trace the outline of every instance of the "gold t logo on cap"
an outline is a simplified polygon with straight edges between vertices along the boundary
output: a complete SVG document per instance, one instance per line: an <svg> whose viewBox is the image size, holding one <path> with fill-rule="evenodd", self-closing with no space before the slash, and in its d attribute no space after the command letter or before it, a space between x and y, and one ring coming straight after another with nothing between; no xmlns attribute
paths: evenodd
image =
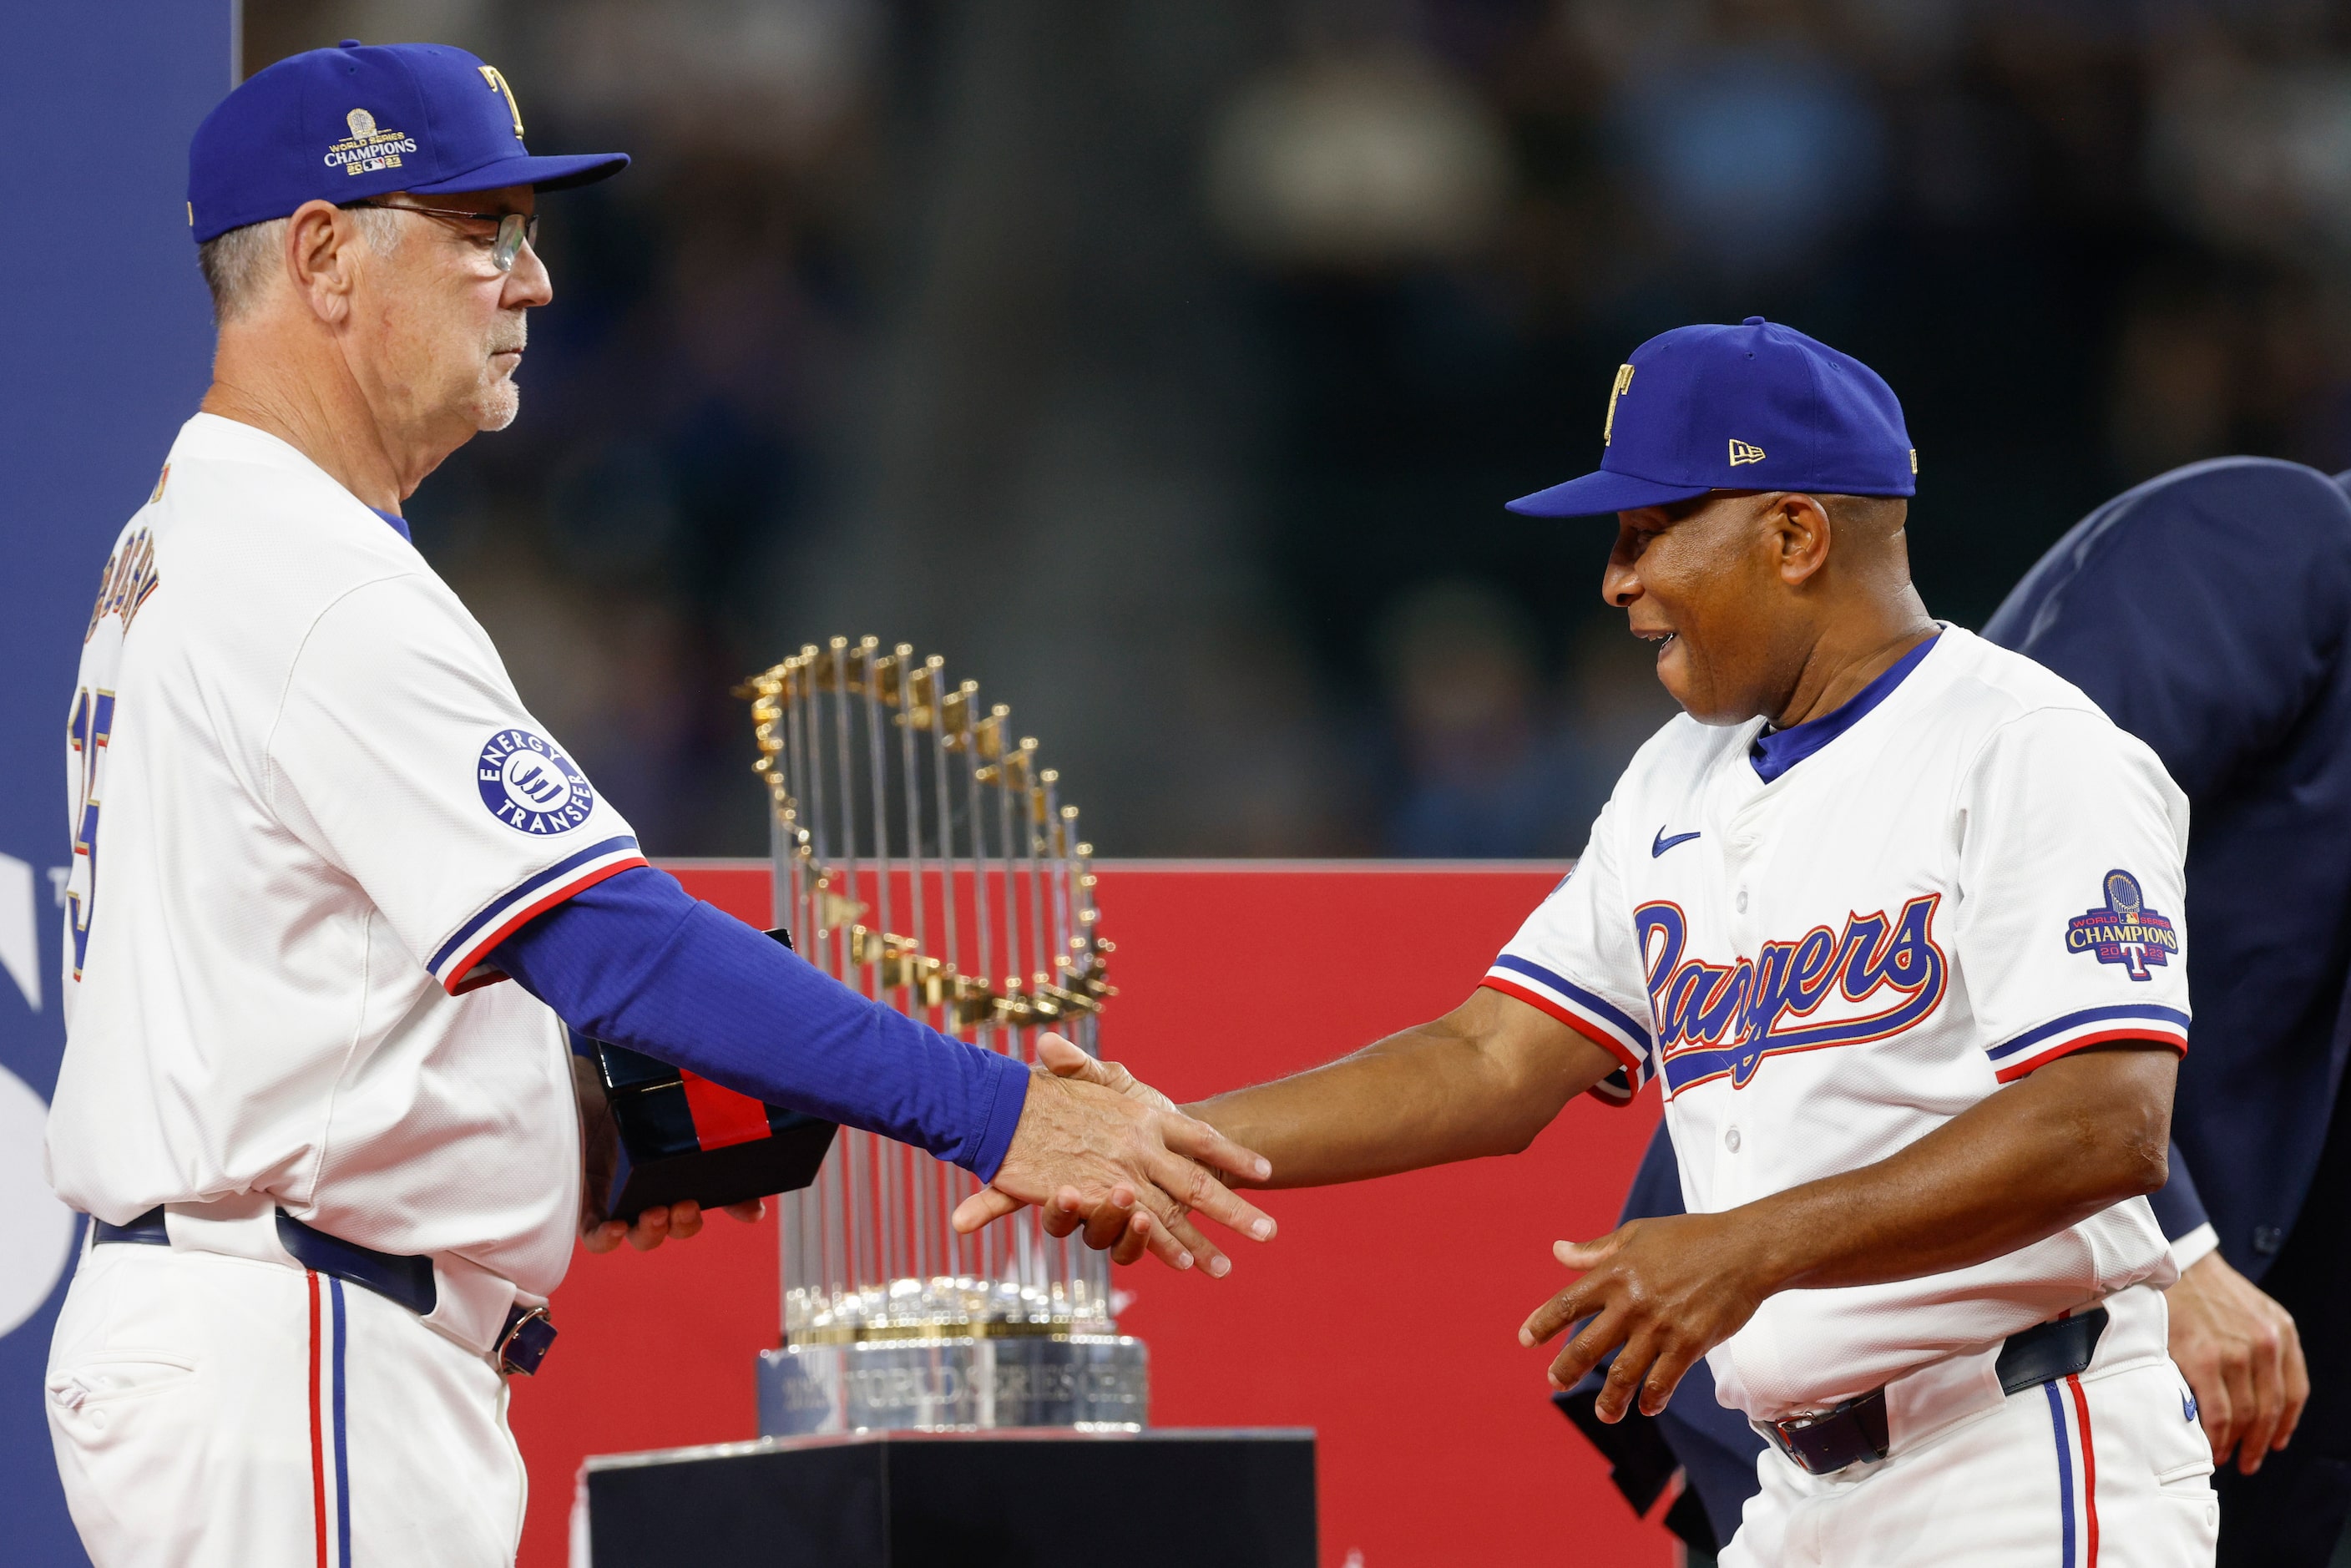
<svg viewBox="0 0 2351 1568"><path fill-rule="evenodd" d="M1729 441L1729 461L1730 465L1736 466L1745 464L1759 463L1766 458L1766 453L1761 447L1731 437Z"/></svg>
<svg viewBox="0 0 2351 1568"><path fill-rule="evenodd" d="M518 105L509 85L496 67L482 65L477 68L488 86L501 94L505 99L509 110L515 134L519 141L524 136L524 126L519 114Z"/></svg>
<svg viewBox="0 0 2351 1568"><path fill-rule="evenodd" d="M1628 391L1635 368L1630 363L1620 364L1613 384L1604 427L1604 446L1608 445L1613 434L1613 423L1617 400Z"/></svg>

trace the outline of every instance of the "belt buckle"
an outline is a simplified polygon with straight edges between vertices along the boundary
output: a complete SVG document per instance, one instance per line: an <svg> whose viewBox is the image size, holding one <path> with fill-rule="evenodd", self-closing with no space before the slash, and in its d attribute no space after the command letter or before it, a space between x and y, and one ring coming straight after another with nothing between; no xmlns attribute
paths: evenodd
<svg viewBox="0 0 2351 1568"><path fill-rule="evenodd" d="M1784 1436L1793 1436L1845 1414L1865 1396L1845 1401L1825 1409L1806 1412L1772 1423Z"/></svg>
<svg viewBox="0 0 2351 1568"><path fill-rule="evenodd" d="M492 1354L501 1375L534 1375L558 1334L546 1306L517 1307L511 1311L506 1328Z"/></svg>
<svg viewBox="0 0 2351 1568"><path fill-rule="evenodd" d="M1884 1460L1890 1453L1884 1388L1879 1388L1829 1407L1768 1424L1768 1432L1782 1454L1809 1475L1831 1474L1855 1462ZM1844 1424L1843 1443L1833 1454L1807 1451L1825 1448L1828 1443L1809 1444L1804 1440L1816 1430L1835 1424ZM1830 1434L1823 1432L1823 1439L1834 1441Z"/></svg>
<svg viewBox="0 0 2351 1568"><path fill-rule="evenodd" d="M1808 1473L1816 1473L1802 1444L1802 1438L1812 1429L1845 1415L1856 1401L1849 1400L1825 1409L1806 1412L1768 1424L1770 1434L1782 1453Z"/></svg>

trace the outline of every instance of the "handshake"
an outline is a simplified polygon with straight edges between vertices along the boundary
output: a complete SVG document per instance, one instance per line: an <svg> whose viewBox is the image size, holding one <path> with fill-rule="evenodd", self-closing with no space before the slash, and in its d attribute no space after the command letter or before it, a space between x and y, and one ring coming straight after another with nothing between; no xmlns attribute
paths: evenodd
<svg viewBox="0 0 2351 1568"><path fill-rule="evenodd" d="M1059 1239L1082 1230L1086 1245L1127 1264L1148 1251L1176 1270L1202 1267L1214 1278L1229 1273L1231 1261L1192 1221L1199 1214L1260 1241L1275 1235L1275 1221L1233 1192L1227 1182L1264 1183L1271 1175L1270 1161L1190 1115L1118 1064L1098 1061L1061 1036L1043 1034L1019 1124L993 1182L964 1201L951 1218L956 1230L968 1234L1034 1203L1048 1233ZM625 1242L642 1251L699 1233L705 1216L698 1203L658 1203L625 1220L593 1212L583 1217L582 1239L590 1252L608 1252ZM602 1092L585 1060L574 1059L583 1116L589 1124L587 1188L592 1194L607 1190L618 1147ZM726 1213L747 1223L761 1218L767 1205L757 1198L726 1206Z"/></svg>
<svg viewBox="0 0 2351 1568"><path fill-rule="evenodd" d="M1081 1233L1085 1245L1125 1264L1147 1251L1176 1270L1202 1267L1214 1278L1230 1272L1230 1260L1192 1221L1200 1215L1259 1241L1273 1239L1275 1221L1235 1193L1228 1183L1265 1184L1273 1174L1270 1161L1192 1116L1118 1064L1098 1061L1059 1035L1047 1033L1039 1040L1038 1061L1013 1140L992 1182L960 1203L951 1218L956 1230L969 1234L1032 1203L1040 1208L1044 1230L1057 1238Z"/></svg>

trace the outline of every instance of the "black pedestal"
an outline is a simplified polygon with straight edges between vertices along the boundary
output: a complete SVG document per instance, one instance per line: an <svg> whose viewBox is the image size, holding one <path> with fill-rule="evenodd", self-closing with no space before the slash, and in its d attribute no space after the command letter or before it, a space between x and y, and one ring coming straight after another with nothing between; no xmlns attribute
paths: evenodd
<svg viewBox="0 0 2351 1568"><path fill-rule="evenodd" d="M587 1478L593 1568L794 1568L802 1564L836 1568L1315 1568L1314 1434L1305 1429L1149 1429L1126 1435L1029 1430L947 1434L903 1433L780 1439L589 1459Z"/></svg>

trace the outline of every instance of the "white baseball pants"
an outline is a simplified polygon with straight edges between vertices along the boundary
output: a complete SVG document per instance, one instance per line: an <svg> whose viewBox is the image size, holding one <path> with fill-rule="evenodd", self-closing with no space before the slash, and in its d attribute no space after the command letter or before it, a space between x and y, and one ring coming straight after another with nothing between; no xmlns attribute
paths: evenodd
<svg viewBox="0 0 2351 1568"><path fill-rule="evenodd" d="M506 1381L486 1360L428 1328L409 1311L361 1287L280 1264L158 1246L114 1243L87 1249L53 1334L47 1382L48 1425L70 1512L96 1568L501 1568L516 1559L526 1494L525 1467L506 1423Z"/></svg>
<svg viewBox="0 0 2351 1568"><path fill-rule="evenodd" d="M2212 1568L2219 1519L2210 1454L2185 1381L2162 1349L2163 1313L2121 1314L2088 1370L2013 1396L1877 1463L1814 1478L1767 1446L1758 1461L1762 1490L1747 1503L1739 1531L1719 1560L1727 1568ZM2133 1346L2152 1327L2153 1343Z"/></svg>

